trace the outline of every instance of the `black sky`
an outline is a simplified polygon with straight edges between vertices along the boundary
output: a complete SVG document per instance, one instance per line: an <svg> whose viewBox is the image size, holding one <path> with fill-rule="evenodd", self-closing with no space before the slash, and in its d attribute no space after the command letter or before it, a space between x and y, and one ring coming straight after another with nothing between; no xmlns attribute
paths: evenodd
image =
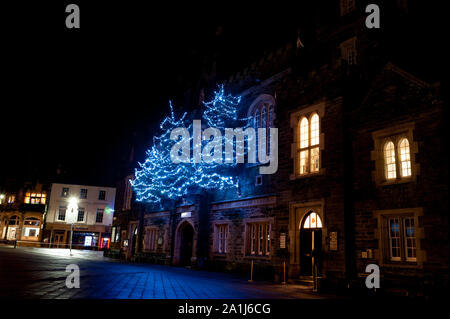
<svg viewBox="0 0 450 319"><path fill-rule="evenodd" d="M219 50L227 73L233 74L260 58L265 51L276 49L297 38L297 28L313 27L315 14L319 8L330 1L272 3L220 1L195 2L113 1L97 1L76 0L72 1L36 1L3 3L0 10L2 66L1 111L0 184L7 178L28 179L51 179L58 165L62 165L73 182L92 184L114 184L119 162L128 156L130 142L134 132L137 143L136 160L142 160L144 151L150 144L152 131L168 109L168 99L174 99L191 86L201 70L204 59ZM441 36L424 31L416 36L413 31L409 40L414 50L426 53L429 45L435 43ZM69 30L65 28L65 8L68 3L77 3L81 10L81 30ZM218 27L222 30L218 38ZM416 21L425 25L429 22Z"/></svg>
<svg viewBox="0 0 450 319"><path fill-rule="evenodd" d="M237 2L210 2L194 5L190 3L179 4L170 2L158 3L147 1L79 1L45 1L12 3L2 7L3 59L2 82L1 133L4 143L2 148L0 178L16 178L20 180L35 178L50 178L60 164L74 180L83 183L109 184L113 182L114 161L111 157L120 155L122 145L126 146L132 133L136 132L136 138L143 144L136 154L139 159L150 142L152 129L168 108L168 100L175 98L193 83L201 70L204 59L216 50L221 50L230 67L230 74L246 66L262 55L265 50L278 47L295 40L300 12L289 18L286 12L293 11L281 6L279 12L284 12L284 23L280 24L276 12L260 3L260 11ZM65 28L65 5L76 2L81 8L81 30L69 30ZM222 41L218 43L218 27ZM125 146L123 153L129 152Z"/></svg>

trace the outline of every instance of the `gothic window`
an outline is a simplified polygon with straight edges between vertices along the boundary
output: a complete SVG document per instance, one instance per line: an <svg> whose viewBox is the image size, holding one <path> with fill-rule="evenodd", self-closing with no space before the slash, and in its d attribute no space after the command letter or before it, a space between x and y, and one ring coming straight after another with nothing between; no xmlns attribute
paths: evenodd
<svg viewBox="0 0 450 319"><path fill-rule="evenodd" d="M258 144L259 138L258 133L258 129L261 128L265 129L266 140L265 142L266 154L269 155L270 153L270 127L273 127L274 113L274 107L275 101L271 95L263 94L256 99L252 104L249 109L249 115L253 120L253 128L255 129L256 139L256 148L258 151Z"/></svg>
<svg viewBox="0 0 450 319"><path fill-rule="evenodd" d="M305 174L318 172L320 168L320 150L319 146L320 142L320 132L319 123L320 121L318 113L314 113L309 116L309 120L307 116L302 116L299 122L299 143L297 153L298 151L298 159L299 163L298 168L298 175L305 175Z"/></svg>
<svg viewBox="0 0 450 319"><path fill-rule="evenodd" d="M413 143L413 136L412 132L413 128L413 124L407 124L396 128L385 129L372 134L374 139L375 149L372 153L371 158L376 161L375 180L377 184L393 183L397 183L413 181L418 173L418 164L414 163L414 159L413 154L417 153L417 143Z"/></svg>
<svg viewBox="0 0 450 319"><path fill-rule="evenodd" d="M396 162L395 157L396 159L395 153L395 149L394 145L392 141L388 141L385 145L384 149L385 167L385 171L386 179L395 179L396 177Z"/></svg>
<svg viewBox="0 0 450 319"><path fill-rule="evenodd" d="M411 167L410 152L409 143L407 138L402 138L399 143L399 149L400 159L399 157L400 163L400 172L402 177L407 177L411 176Z"/></svg>
<svg viewBox="0 0 450 319"><path fill-rule="evenodd" d="M394 142L392 140L388 140L385 144L384 150L385 176L387 180L392 180L397 178L397 176L400 178L406 178L411 176L411 166L410 151L408 139L403 137L397 141L397 147L394 146Z"/></svg>

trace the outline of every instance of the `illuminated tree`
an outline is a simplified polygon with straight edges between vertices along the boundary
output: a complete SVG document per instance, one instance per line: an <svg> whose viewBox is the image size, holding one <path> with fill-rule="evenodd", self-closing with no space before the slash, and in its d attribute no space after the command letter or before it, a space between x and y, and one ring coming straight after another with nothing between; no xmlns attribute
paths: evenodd
<svg viewBox="0 0 450 319"><path fill-rule="evenodd" d="M187 112L177 120L170 102L170 115L160 123L161 135L153 137L153 144L147 152L145 161L139 164L139 168L135 170L135 179L131 182L138 202L161 203L165 199L177 199L183 196L205 190L224 189L237 186L237 181L228 165L223 165L223 161L209 162L203 160L195 161L195 155L191 157L190 154L195 154L196 150L202 150L211 141L200 139L194 140L193 128L192 124L187 125L188 121ZM214 97L210 102L204 103L205 107L203 118L207 126L220 130L226 127L235 127L239 121L237 115L237 108L241 98L229 95L225 95L223 86L220 86ZM171 133L177 128L185 128L189 133L187 139L189 156L187 161L175 162L171 154L172 148L178 141L171 138ZM223 140L221 135L215 142L220 144L222 150ZM222 161L222 151L219 157Z"/></svg>

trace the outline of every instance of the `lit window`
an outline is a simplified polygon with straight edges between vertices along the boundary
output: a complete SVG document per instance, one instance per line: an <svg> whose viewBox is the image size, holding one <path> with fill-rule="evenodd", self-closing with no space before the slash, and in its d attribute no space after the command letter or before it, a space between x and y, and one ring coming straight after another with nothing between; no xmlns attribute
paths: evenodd
<svg viewBox="0 0 450 319"><path fill-rule="evenodd" d="M317 113L313 113L309 122L306 116L302 117L299 124L299 150L298 148L299 156L299 165L298 174L303 175L309 173L319 172L320 166L320 147L319 149L320 139L319 116Z"/></svg>
<svg viewBox="0 0 450 319"><path fill-rule="evenodd" d="M400 140L399 144L400 164L400 172L402 177L407 177L411 176L411 168L410 151L408 139L404 138Z"/></svg>
<svg viewBox="0 0 450 319"><path fill-rule="evenodd" d="M316 114L314 114L311 118L311 146L318 145L319 143L319 116Z"/></svg>
<svg viewBox="0 0 450 319"><path fill-rule="evenodd" d="M308 147L308 131L309 127L307 118L305 117L304 116L300 123L300 148L304 148Z"/></svg>
<svg viewBox="0 0 450 319"><path fill-rule="evenodd" d="M45 204L46 202L46 194L42 193L35 193L27 192L25 196L24 203L29 204Z"/></svg>
<svg viewBox="0 0 450 319"><path fill-rule="evenodd" d="M314 228L322 228L322 222L319 215L317 213L313 212L311 212L307 217L304 222L303 224L303 228L309 229Z"/></svg>
<svg viewBox="0 0 450 319"><path fill-rule="evenodd" d="M396 174L396 158L395 149L394 145L392 141L390 141L385 144L384 151L385 165L385 169L386 179L395 179L397 175Z"/></svg>

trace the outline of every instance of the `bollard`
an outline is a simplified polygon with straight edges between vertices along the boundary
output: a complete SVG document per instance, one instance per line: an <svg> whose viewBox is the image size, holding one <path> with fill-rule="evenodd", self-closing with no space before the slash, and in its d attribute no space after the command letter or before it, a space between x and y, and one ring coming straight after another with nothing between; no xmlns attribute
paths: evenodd
<svg viewBox="0 0 450 319"><path fill-rule="evenodd" d="M286 284L286 272L285 265L285 261L283 261L283 280L282 284Z"/></svg>
<svg viewBox="0 0 450 319"><path fill-rule="evenodd" d="M253 282L253 259L251 262L251 267L250 280L247 281L252 282Z"/></svg>

